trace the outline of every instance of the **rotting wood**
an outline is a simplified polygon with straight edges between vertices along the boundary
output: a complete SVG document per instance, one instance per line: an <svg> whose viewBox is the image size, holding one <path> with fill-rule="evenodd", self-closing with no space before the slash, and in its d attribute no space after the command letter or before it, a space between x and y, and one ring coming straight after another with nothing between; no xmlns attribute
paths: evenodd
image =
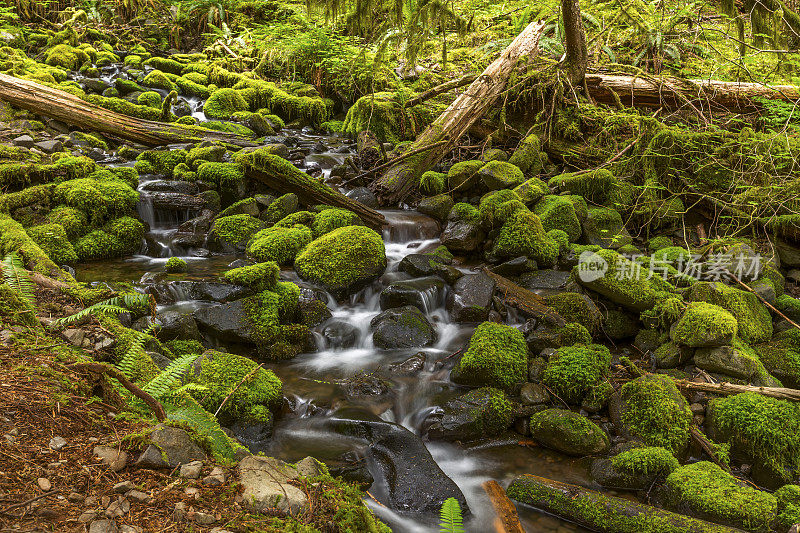
<svg viewBox="0 0 800 533"><path fill-rule="evenodd" d="M675 380L676 386L684 390L708 392L723 395L731 395L746 392L752 392L773 398L794 401L800 401L800 390L780 387L766 387L750 385L740 385L727 382L715 383L708 383L694 382L686 380Z"/></svg>
<svg viewBox="0 0 800 533"><path fill-rule="evenodd" d="M416 189L420 176L423 172L432 168L441 158L455 147L458 141L485 112L494 105L504 89L509 77L519 60L526 57L531 57L538 53L538 43L544 26L543 22L536 21L529 24L502 53L497 59L488 66L478 78L474 80L465 92L458 96L438 118L423 132L416 139L408 149L412 150L431 145L436 146L416 157L407 159L389 168L384 175L375 180L370 187L383 204L396 204L408 198ZM442 140L449 141L443 144L434 144Z"/></svg>
<svg viewBox="0 0 800 533"><path fill-rule="evenodd" d="M726 471L730 472L730 467L719 459L713 448L711 443L702 433L696 425L692 425L690 428L690 433L692 437L704 451L712 460L716 464Z"/></svg>
<svg viewBox="0 0 800 533"><path fill-rule="evenodd" d="M346 196L340 192L316 180L284 159L276 155L257 155L259 152L250 152L237 160L244 165L245 174L248 178L257 180L281 193L295 193L302 201L308 205L324 204L349 210L357 214L367 226L379 231L386 223L385 217L381 213L362 204Z"/></svg>
<svg viewBox="0 0 800 533"><path fill-rule="evenodd" d="M359 133L357 137L357 153L359 162L362 169L366 171L370 171L383 162L384 158L381 144L373 132L368 129Z"/></svg>
<svg viewBox="0 0 800 533"><path fill-rule="evenodd" d="M495 526L497 533L525 533L525 531L520 523L516 508L506 494L503 488L494 480L488 480L481 485L487 494L497 515L497 520Z"/></svg>
<svg viewBox="0 0 800 533"><path fill-rule="evenodd" d="M561 482L533 475L520 475L513 480L507 492L511 498L592 530L605 533L640 533L644 531L658 531L662 533L741 533L741 530L705 521L630 500L605 494L576 485Z"/></svg>
<svg viewBox="0 0 800 533"><path fill-rule="evenodd" d="M543 298L535 293L494 272L484 266L481 271L490 277L495 283L497 287L499 295L506 305L516 308L525 314L537 318L543 319L557 326L562 326L567 322L556 310L546 304Z"/></svg>
<svg viewBox="0 0 800 533"><path fill-rule="evenodd" d="M160 423L166 419L166 414L164 409L160 402L149 394L141 389L130 381L121 371L112 366L101 363L75 363L70 365L66 368L77 372L84 371L100 374L105 374L115 379L125 388L135 396L143 401L154 413Z"/></svg>
<svg viewBox="0 0 800 533"><path fill-rule="evenodd" d="M429 89L408 100L404 103L404 107L407 108L413 107L450 90L461 87L474 82L477 77L477 74L467 74L462 77L445 82Z"/></svg>
<svg viewBox="0 0 800 533"><path fill-rule="evenodd" d="M44 116L49 117L88 131L110 134L116 137L150 146L158 146L179 142L194 142L205 141L222 142L238 146L255 146L251 139L233 133L219 132L202 128L147 120L116 113L85 101L69 93L34 82L0 73L0 99L14 106Z"/></svg>

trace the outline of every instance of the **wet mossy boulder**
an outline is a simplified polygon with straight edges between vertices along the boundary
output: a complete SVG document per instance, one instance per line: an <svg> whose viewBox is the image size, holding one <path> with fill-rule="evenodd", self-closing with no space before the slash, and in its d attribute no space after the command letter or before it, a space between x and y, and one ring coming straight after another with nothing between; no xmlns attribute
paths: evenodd
<svg viewBox="0 0 800 533"><path fill-rule="evenodd" d="M685 346L681 346L671 341L659 345L653 352L653 356L655 363L658 368L666 369L675 368L688 362L692 358L694 351L690 348Z"/></svg>
<svg viewBox="0 0 800 533"><path fill-rule="evenodd" d="M636 264L612 250L604 249L595 252L582 252L579 264L572 270L581 285L600 294L613 302L631 310L639 312L652 308L660 296L657 291L659 287L655 285L657 278L649 279L646 270L639 268Z"/></svg>
<svg viewBox="0 0 800 533"><path fill-rule="evenodd" d="M141 174L158 174L171 177L176 166L185 162L187 152L183 150L152 150L143 152L136 157L135 169Z"/></svg>
<svg viewBox="0 0 800 533"><path fill-rule="evenodd" d="M348 226L356 226L364 224L357 214L349 210L338 208L330 208L322 211L315 216L312 226L312 229L315 239L336 229Z"/></svg>
<svg viewBox="0 0 800 533"><path fill-rule="evenodd" d="M490 190L508 189L513 188L521 184L525 179L521 170L513 164L497 160L494 160L487 163L478 170L477 174L485 186Z"/></svg>
<svg viewBox="0 0 800 533"><path fill-rule="evenodd" d="M245 214L222 217L215 220L208 234L207 243L209 250L214 252L231 253L237 251L244 251L246 246L252 237L258 232L264 228L265 224L260 219Z"/></svg>
<svg viewBox="0 0 800 533"><path fill-rule="evenodd" d="M590 207L587 212L587 216L582 222L582 234L585 242L595 245L599 245L605 248L609 248L618 249L631 243L632 239L630 235L623 225L622 217L619 212L613 209L604 207Z"/></svg>
<svg viewBox="0 0 800 533"><path fill-rule="evenodd" d="M211 412L216 412L225 399L229 398L218 415L228 423L238 420L263 423L271 425L273 418L273 412L277 411L283 398L281 380L270 370L263 368L257 369L257 363L243 356L213 350L209 350L196 360L190 369L188 380L205 388L201 390L189 389L191 393L203 407Z"/></svg>
<svg viewBox="0 0 800 533"><path fill-rule="evenodd" d="M538 265L544 268L554 266L559 255L559 244L546 233L538 216L525 209L514 212L503 225L490 253L491 258L498 260L525 256L535 260Z"/></svg>
<svg viewBox="0 0 800 533"><path fill-rule="evenodd" d="M382 237L372 229L362 226L349 226L336 229L312 241L295 259L295 268L300 277L323 286L327 290L338 296L342 296L367 285L383 273L387 264L385 249Z"/></svg>
<svg viewBox="0 0 800 533"><path fill-rule="evenodd" d="M515 213L519 211L529 211L516 193L508 189L489 192L482 197L478 208L480 215L482 224L487 228L499 227Z"/></svg>
<svg viewBox="0 0 800 533"><path fill-rule="evenodd" d="M306 226L300 224L296 224L291 227L272 227L261 230L252 237L247 247L247 254L254 259L261 261L274 261L282 265L289 265L293 264L297 256L312 240L312 230Z"/></svg>
<svg viewBox="0 0 800 533"><path fill-rule="evenodd" d="M784 386L792 388L800 388L800 330L793 328L775 334L769 341L755 345L753 347L767 371L781 381Z"/></svg>
<svg viewBox="0 0 800 533"><path fill-rule="evenodd" d="M176 85L160 70L153 70L141 81L144 86L169 92L177 89Z"/></svg>
<svg viewBox="0 0 800 533"><path fill-rule="evenodd" d="M447 175L447 181L449 190L466 190L471 188L478 183L479 179L477 172L486 164L482 161L478 160L469 160L456 163L449 168Z"/></svg>
<svg viewBox="0 0 800 533"><path fill-rule="evenodd" d="M447 194L440 194L435 196L424 198L421 200L417 206L417 211L433 218L440 222L444 222L455 204L451 196Z"/></svg>
<svg viewBox="0 0 800 533"><path fill-rule="evenodd" d="M213 92L204 105L203 111L207 117L211 119L230 120L234 113L249 110L249 104L240 91L229 88L224 88Z"/></svg>
<svg viewBox="0 0 800 533"><path fill-rule="evenodd" d="M258 292L265 290L271 290L275 288L279 280L280 268L277 262L269 261L232 269L225 272L220 276L221 281L250 288Z"/></svg>
<svg viewBox="0 0 800 533"><path fill-rule="evenodd" d="M529 320L523 328L527 345L530 351L535 354L547 349L556 349L567 346L572 346L576 344L591 344L592 340L591 335L583 325L578 323L568 323L561 325L557 325L550 323L533 320Z"/></svg>
<svg viewBox="0 0 800 533"><path fill-rule="evenodd" d="M772 494L759 490L736 478L712 462L701 461L692 464L679 467L670 474L656 493L656 500L667 509L717 523L755 532L769 532L777 513L777 500Z"/></svg>
<svg viewBox="0 0 800 533"><path fill-rule="evenodd" d="M440 242L449 250L454 253L468 253L476 251L482 243L485 235L481 227L481 215L475 207L467 203L460 202L453 205L447 216L447 223L440 237Z"/></svg>
<svg viewBox="0 0 800 533"><path fill-rule="evenodd" d="M201 181L211 183L217 186L220 196L222 206L226 207L240 200L245 194L245 178L242 166L236 163L204 162L197 169L197 178Z"/></svg>
<svg viewBox="0 0 800 533"><path fill-rule="evenodd" d="M188 271L188 266L185 260L178 257L170 257L167 261L165 265L165 272L170 273L184 273Z"/></svg>
<svg viewBox="0 0 800 533"><path fill-rule="evenodd" d="M562 193L567 191L573 194L579 195L595 203L600 204L604 203L612 188L616 186L616 179L611 172L605 169L598 169L587 172L562 174L554 177L547 184L557 192Z"/></svg>
<svg viewBox="0 0 800 533"><path fill-rule="evenodd" d="M793 484L785 485L775 491L774 495L777 502L777 521L775 527L778 530L788 530L791 526L800 522L800 486Z"/></svg>
<svg viewBox="0 0 800 533"><path fill-rule="evenodd" d="M470 340L469 347L451 372L451 381L460 384L474 386L493 386L511 392L520 384L527 380L528 350L523 334L515 328L491 322L484 322L477 327Z"/></svg>
<svg viewBox="0 0 800 533"><path fill-rule="evenodd" d="M520 144L511 156L508 161L519 168L526 176L533 176L542 172L547 161L547 156L541 150L541 142L538 136L534 135L528 135Z"/></svg>
<svg viewBox="0 0 800 533"><path fill-rule="evenodd" d="M547 184L538 177L532 177L513 189L513 192L518 195L521 201L530 207L536 203L546 195L550 195L550 190Z"/></svg>
<svg viewBox="0 0 800 533"><path fill-rule="evenodd" d="M594 344L587 345L577 344L573 346L561 347L550 357L542 377L542 382L550 388L559 398L570 404L580 404L586 396L603 383L608 370L611 359L611 354L605 346Z"/></svg>
<svg viewBox="0 0 800 533"><path fill-rule="evenodd" d="M387 310L374 317L370 323L370 327L373 331L373 342L378 348L387 349L397 349L423 347L432 345L437 339L436 331L425 315L415 306L405 306Z"/></svg>
<svg viewBox="0 0 800 533"><path fill-rule="evenodd" d="M592 479L606 487L624 487L631 490L644 490L649 489L660 480L665 478L681 465L670 451L660 447L639 446L621 452L610 458L599 458L593 461L590 472Z"/></svg>
<svg viewBox="0 0 800 533"><path fill-rule="evenodd" d="M126 215L132 211L139 197L139 193L125 183L117 179L112 180L98 181L88 178L83 178L66 181L58 184L53 191L53 199L58 204L77 209L89 215L93 223L99 223L108 217Z"/></svg>
<svg viewBox="0 0 800 533"><path fill-rule="evenodd" d="M74 249L63 226L51 223L41 225L26 229L28 235L50 258L55 263L60 265L76 263L78 259L77 254Z"/></svg>
<svg viewBox="0 0 800 533"><path fill-rule="evenodd" d="M726 310L718 306L703 302L692 302L687 307L680 319L673 326L670 333L672 341L677 344L694 348L724 346L730 344L736 336L738 328L737 320Z"/></svg>
<svg viewBox="0 0 800 533"><path fill-rule="evenodd" d="M773 331L772 321L769 311L759 300L755 294L737 289L719 282L698 282L691 285L684 296L687 301L699 301L714 304L730 312L738 323L738 334L744 342L751 343L765 342L771 338Z"/></svg>
<svg viewBox="0 0 800 533"><path fill-rule="evenodd" d="M288 216L296 212L299 208L299 199L295 193L288 193L279 197L272 201L262 215L261 218L269 224L274 224L284 219Z"/></svg>
<svg viewBox="0 0 800 533"><path fill-rule="evenodd" d="M433 171L426 171L421 176L419 185L420 191L429 196L437 195L443 193L447 188L447 174Z"/></svg>
<svg viewBox="0 0 800 533"><path fill-rule="evenodd" d="M551 195L547 195L537 202L532 211L538 215L545 230L549 230L558 229L564 231L568 236L571 242L576 242L582 233L581 223L575 209L575 204L567 197Z"/></svg>
<svg viewBox="0 0 800 533"><path fill-rule="evenodd" d="M430 425L428 432L429 438L436 439L465 441L498 435L509 427L513 420L513 407L503 391L489 387L476 389L447 402L444 406L441 415L436 415L434 423Z"/></svg>
<svg viewBox="0 0 800 533"><path fill-rule="evenodd" d="M582 325L592 334L599 332L600 326L603 319L603 315L596 304L589 296L575 292L562 292L545 297L545 304L553 309L568 322L576 322Z"/></svg>
<svg viewBox="0 0 800 533"><path fill-rule="evenodd" d="M689 442L689 428L692 418L692 414L685 399L669 376L655 374L647 374L625 384L619 392L612 397L609 407L611 417L620 434L630 439L639 440L650 446L660 446L679 456L686 452Z"/></svg>
<svg viewBox="0 0 800 533"><path fill-rule="evenodd" d="M756 393L743 393L732 396L712 399L708 404L706 421L709 437L716 441L731 444L731 455L747 457L753 464L751 474L756 482L768 488L776 488L795 479L800 472L800 405L793 402L765 397Z"/></svg>
<svg viewBox="0 0 800 533"><path fill-rule="evenodd" d="M609 449L609 438L601 428L587 418L577 413L563 409L547 409L534 414L530 419L531 431L534 439L541 445L565 454L579 457L603 453Z"/></svg>

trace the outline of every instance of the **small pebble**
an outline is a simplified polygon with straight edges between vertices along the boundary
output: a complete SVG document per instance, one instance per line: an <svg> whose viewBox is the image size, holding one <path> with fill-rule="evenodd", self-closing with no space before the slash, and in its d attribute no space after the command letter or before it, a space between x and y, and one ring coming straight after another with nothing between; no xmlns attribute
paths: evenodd
<svg viewBox="0 0 800 533"><path fill-rule="evenodd" d="M40 489L45 492L51 490L52 486L51 482L46 478L37 478L37 483Z"/></svg>
<svg viewBox="0 0 800 533"><path fill-rule="evenodd" d="M60 436L57 436L52 438L49 442L49 446L52 450L59 451L65 447L67 443L66 439Z"/></svg>

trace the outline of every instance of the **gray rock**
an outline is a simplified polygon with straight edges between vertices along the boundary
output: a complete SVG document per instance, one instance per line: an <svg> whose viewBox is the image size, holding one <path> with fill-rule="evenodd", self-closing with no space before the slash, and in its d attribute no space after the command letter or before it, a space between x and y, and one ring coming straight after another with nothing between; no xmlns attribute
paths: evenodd
<svg viewBox="0 0 800 533"><path fill-rule="evenodd" d="M379 204L374 194L367 187L358 187L346 192L348 197L355 200L365 206L374 209L378 208Z"/></svg>
<svg viewBox="0 0 800 533"><path fill-rule="evenodd" d="M195 318L199 326L217 338L224 339L229 342L234 342L246 344L256 344L257 340L255 336L243 300L238 300L233 302L195 310Z"/></svg>
<svg viewBox="0 0 800 533"><path fill-rule="evenodd" d="M61 152L63 149L63 145L61 141L55 140L47 140L34 143L33 147L40 150L46 154L51 154L57 152Z"/></svg>
<svg viewBox="0 0 800 533"><path fill-rule="evenodd" d="M205 486L217 486L221 485L225 483L226 475L225 470L220 467L216 466L212 470L209 475L203 478L202 483Z"/></svg>
<svg viewBox="0 0 800 533"><path fill-rule="evenodd" d="M452 321L459 323L478 323L486 320L490 311L495 287L495 283L490 277L483 273L465 275L457 280L447 298L447 309Z"/></svg>
<svg viewBox="0 0 800 533"><path fill-rule="evenodd" d="M444 300L445 284L440 278L432 276L393 282L384 289L380 296L380 305L383 310L412 305L424 312L430 312L439 307Z"/></svg>
<svg viewBox="0 0 800 533"><path fill-rule="evenodd" d="M84 331L80 329L75 328L71 329L67 329L62 332L62 337L73 345L78 347L82 346L85 336Z"/></svg>
<svg viewBox="0 0 800 533"><path fill-rule="evenodd" d="M393 374L403 376L410 376L415 375L424 369L427 356L425 352L418 352L418 353L401 362L389 365L388 370Z"/></svg>
<svg viewBox="0 0 800 533"><path fill-rule="evenodd" d="M327 324L322 330L322 336L326 339L328 347L338 349L347 349L355 346L359 341L361 332L359 328L354 325L342 320L334 320Z"/></svg>
<svg viewBox="0 0 800 533"><path fill-rule="evenodd" d="M435 330L426 317L420 310L412 306L407 306L399 308L387 310L373 318L369 326L374 330L373 339L375 346L385 349L410 348L428 346L434 343L437 337Z"/></svg>
<svg viewBox="0 0 800 533"><path fill-rule="evenodd" d="M165 341L178 339L183 340L200 340L201 338L195 319L189 314L180 313L175 311L166 311L159 314L156 319L156 323L158 326L158 336L160 340Z"/></svg>
<svg viewBox="0 0 800 533"><path fill-rule="evenodd" d="M658 347L653 353L654 359L658 368L666 369L678 367L688 362L692 357L693 353L693 349L684 346L680 346L670 341Z"/></svg>
<svg viewBox="0 0 800 533"><path fill-rule="evenodd" d="M205 460L205 454L186 431L182 429L158 424L150 435L151 444L136 462L138 466L146 468L172 468L198 460Z"/></svg>
<svg viewBox="0 0 800 533"><path fill-rule="evenodd" d="M60 436L57 436L52 438L49 442L49 446L52 450L59 451L67 445L67 440Z"/></svg>
<svg viewBox="0 0 800 533"><path fill-rule="evenodd" d="M107 446L95 446L93 452L102 462L104 464L110 467L113 471L118 472L125 468L129 457L127 452L119 450L115 448Z"/></svg>
<svg viewBox="0 0 800 533"><path fill-rule="evenodd" d="M436 254L422 253L416 253L405 256L398 265L398 270L409 274L416 277L429 276L436 274L436 265L441 265L447 263L446 259Z"/></svg>
<svg viewBox="0 0 800 533"><path fill-rule="evenodd" d="M455 440L466 441L499 434L510 426L512 421L512 414L510 410L506 410L496 402L494 397L499 394L505 396L500 391L486 387L473 390L459 397L449 401L443 406L443 413L431 416L437 419L429 428L428 433L429 437L433 439Z"/></svg>
<svg viewBox="0 0 800 533"><path fill-rule="evenodd" d="M132 500L141 503L147 503L150 499L150 495L142 491L138 490L132 490L125 493L125 497L129 500Z"/></svg>
<svg viewBox="0 0 800 533"><path fill-rule="evenodd" d="M179 473L180 476L185 478L192 479L198 479L202 470L203 466L203 461L193 461L188 463L181 465Z"/></svg>
<svg viewBox="0 0 800 533"><path fill-rule="evenodd" d="M119 499L113 502L109 505L105 511L105 516L109 518L118 518L127 514L130 510L130 503L126 497L120 497Z"/></svg>
<svg viewBox="0 0 800 533"><path fill-rule="evenodd" d="M445 228L440 237L441 243L454 253L468 253L476 251L483 242L485 236L478 221L450 221Z"/></svg>
<svg viewBox="0 0 800 533"><path fill-rule="evenodd" d="M199 189L196 183L177 180L152 180L140 186L138 190L152 192L162 192L179 194L184 195L194 195L198 193Z"/></svg>
<svg viewBox="0 0 800 533"><path fill-rule="evenodd" d="M520 393L520 400L525 405L538 405L548 403L550 402L550 394L542 384L529 382L522 385Z"/></svg>
<svg viewBox="0 0 800 533"><path fill-rule="evenodd" d="M26 148L32 148L34 145L34 140L31 136L26 134L27 135L21 135L13 139L12 142L15 146Z"/></svg>
<svg viewBox="0 0 800 533"><path fill-rule="evenodd" d="M302 513L307 507L307 497L303 491L287 482L299 478L300 474L296 468L277 459L259 456L251 456L240 461L236 468L243 489L242 494L242 503L246 509L256 512L260 512L276 508L282 512Z"/></svg>
<svg viewBox="0 0 800 533"><path fill-rule="evenodd" d="M445 221L454 204L453 198L446 194L441 194L436 196L423 198L417 206L417 211L423 214L431 217L441 222Z"/></svg>
<svg viewBox="0 0 800 533"><path fill-rule="evenodd" d="M123 494L129 491L136 489L137 487L131 480L126 480L115 484L112 488L114 492Z"/></svg>
<svg viewBox="0 0 800 533"><path fill-rule="evenodd" d="M694 351L694 362L697 367L707 371L724 374L735 378L744 379L749 379L758 371L759 365L755 359L747 357L731 346L722 346L710 348L699 348Z"/></svg>
<svg viewBox="0 0 800 533"><path fill-rule="evenodd" d="M115 521L113 520L94 520L89 526L89 533L118 533L119 529Z"/></svg>

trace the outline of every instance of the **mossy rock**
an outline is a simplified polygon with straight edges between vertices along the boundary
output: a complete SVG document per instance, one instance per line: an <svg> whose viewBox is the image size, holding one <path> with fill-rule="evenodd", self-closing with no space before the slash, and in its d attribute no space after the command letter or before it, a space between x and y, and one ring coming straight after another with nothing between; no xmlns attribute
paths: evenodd
<svg viewBox="0 0 800 533"><path fill-rule="evenodd" d="M504 223L496 240L490 254L492 258L497 260L514 258L522 256L526 256L536 261L540 267L545 268L555 265L560 249L560 245L546 233L538 216L524 209L516 212Z"/></svg>
<svg viewBox="0 0 800 533"><path fill-rule="evenodd" d="M468 190L478 183L479 179L477 172L483 167L485 163L479 160L471 160L455 163L448 171L447 176L448 186L450 190Z"/></svg>
<svg viewBox="0 0 800 533"><path fill-rule="evenodd" d="M249 215L244 214L240 215L233 215L216 219L210 230L207 238L209 249L216 252L223 252L244 251L249 241L254 235L265 227L264 222Z"/></svg>
<svg viewBox="0 0 800 533"><path fill-rule="evenodd" d="M515 328L491 322L484 322L477 327L470 340L469 347L451 372L451 380L456 383L473 386L493 386L512 393L515 388L527 379L528 349L522 333Z"/></svg>
<svg viewBox="0 0 800 533"><path fill-rule="evenodd" d="M261 216L262 219L269 224L274 224L284 219L288 216L296 212L299 208L299 199L295 193L287 193L272 201Z"/></svg>
<svg viewBox="0 0 800 533"><path fill-rule="evenodd" d="M535 440L541 445L572 456L583 456L603 453L609 449L609 438L601 428L587 418L568 410L562 409L547 409L534 414L531 418L531 432Z"/></svg>
<svg viewBox="0 0 800 533"><path fill-rule="evenodd" d="M302 278L321 285L337 296L342 296L362 287L375 279L383 273L387 264L386 253L382 237L373 230L363 226L349 226L336 229L312 241L295 259L295 269Z"/></svg>
<svg viewBox="0 0 800 533"><path fill-rule="evenodd" d="M167 261L165 265L165 272L170 273L184 273L188 271L188 266L185 260L178 257L170 257Z"/></svg>
<svg viewBox="0 0 800 533"><path fill-rule="evenodd" d="M275 261L269 261L232 269L225 272L220 276L221 281L251 288L256 292L260 292L264 290L273 290L279 281L280 267Z"/></svg>
<svg viewBox="0 0 800 533"><path fill-rule="evenodd" d="M800 330L793 328L775 334L773 338L766 342L754 345L753 347L764 366L770 373L780 380L784 386L792 388L800 388Z"/></svg>
<svg viewBox="0 0 800 533"><path fill-rule="evenodd" d="M434 196L443 193L447 188L447 175L446 173L431 171L426 171L421 176L419 185L420 191L429 196Z"/></svg>
<svg viewBox="0 0 800 533"><path fill-rule="evenodd" d="M494 160L487 163L478 170L477 174L485 186L490 190L508 189L513 188L521 184L525 179L521 170L513 164L497 160Z"/></svg>
<svg viewBox="0 0 800 533"><path fill-rule="evenodd" d="M575 292L563 292L545 297L545 303L556 311L568 322L576 322L581 324L593 335L599 332L603 316L598 307L590 297L584 294L580 294Z"/></svg>
<svg viewBox="0 0 800 533"><path fill-rule="evenodd" d="M444 406L442 415L428 430L429 438L436 439L465 441L497 435L507 429L513 421L513 406L503 391L489 387L476 389L447 402Z"/></svg>
<svg viewBox="0 0 800 533"><path fill-rule="evenodd" d="M348 226L354 226L363 225L363 223L357 214L349 210L338 208L330 208L322 211L315 216L312 226L314 237L317 238L330 232L336 229Z"/></svg>
<svg viewBox="0 0 800 533"><path fill-rule="evenodd" d="M204 105L203 111L207 117L211 119L230 120L235 112L249 111L249 104L245 99L241 91L228 88L224 88L213 92Z"/></svg>
<svg viewBox="0 0 800 533"><path fill-rule="evenodd" d="M759 490L736 478L712 462L702 461L677 468L667 477L665 483L657 490L656 499L665 508L715 523L722 524L755 532L769 532L777 513L777 500L772 494Z"/></svg>
<svg viewBox="0 0 800 533"><path fill-rule="evenodd" d="M551 195L546 195L534 207L533 212L541 218L542 226L548 231L554 229L558 229L567 233L571 242L577 241L582 233L581 224L575 209L575 204L566 197Z"/></svg>
<svg viewBox="0 0 800 533"><path fill-rule="evenodd" d="M670 333L672 341L680 345L696 348L722 346L730 344L736 336L738 328L737 320L726 310L718 306L703 302L692 302L686 308L682 316L672 328Z"/></svg>
<svg viewBox="0 0 800 533"><path fill-rule="evenodd" d="M695 301L706 302L719 306L731 313L738 323L738 335L744 341L751 344L767 341L772 337L773 330L771 315L755 294L737 289L726 285L720 282L697 282L690 287L684 296L687 301Z"/></svg>
<svg viewBox="0 0 800 533"><path fill-rule="evenodd" d="M631 243L632 239L630 235L623 225L622 217L619 212L611 208L599 207L592 207L588 209L586 218L582 223L582 234L585 242L608 248L618 249Z"/></svg>
<svg viewBox="0 0 800 533"><path fill-rule="evenodd" d="M777 521L775 529L780 530L784 530L788 529L795 524L800 523L800 486L794 484L789 485L785 485L775 491L774 495L777 501Z"/></svg>
<svg viewBox="0 0 800 533"><path fill-rule="evenodd" d="M547 161L547 157L541 150L541 143L539 137L535 135L528 135L520 144L511 156L508 161L519 168L526 176L533 176L542 172Z"/></svg>
<svg viewBox="0 0 800 533"><path fill-rule="evenodd" d="M639 440L650 446L662 446L679 457L686 452L690 440L689 429L692 418L692 414L684 397L677 388L672 379L665 375L647 374L627 383L612 398L609 408L612 420L623 436Z"/></svg>
<svg viewBox="0 0 800 533"><path fill-rule="evenodd" d="M599 293L613 302L631 310L639 312L652 308L660 297L658 289L662 288L655 285L657 279L649 279L646 270L642 269L636 264L612 250L603 249L596 252L585 252L581 255L579 264L574 268L573 272L579 283L589 289Z"/></svg>
<svg viewBox="0 0 800 533"><path fill-rule="evenodd" d="M536 203L546 195L550 195L550 190L547 184L538 177L532 177L516 187L513 190L520 198L523 203L530 207Z"/></svg>
<svg viewBox="0 0 800 533"><path fill-rule="evenodd" d="M570 193L579 195L597 204L603 204L611 191L616 185L617 181L611 172L605 169L598 169L586 172L563 174L553 177L547 184L557 192L562 192L569 191Z"/></svg>
<svg viewBox="0 0 800 533"><path fill-rule="evenodd" d="M65 229L60 224L44 224L30 228L25 231L31 238L50 258L54 262L60 265L77 263L78 256L69 240Z"/></svg>
<svg viewBox="0 0 800 533"><path fill-rule="evenodd" d="M542 381L547 386L560 398L567 403L579 405L592 390L600 386L605 379L611 359L611 354L605 346L594 344L587 345L577 344L573 346L559 348L550 358L543 374Z"/></svg>
<svg viewBox="0 0 800 533"><path fill-rule="evenodd" d="M261 230L252 237L247 246L247 254L251 257L260 261L274 261L282 265L289 265L293 264L297 256L312 240L312 232L307 226L296 224L290 227L275 226Z"/></svg>

